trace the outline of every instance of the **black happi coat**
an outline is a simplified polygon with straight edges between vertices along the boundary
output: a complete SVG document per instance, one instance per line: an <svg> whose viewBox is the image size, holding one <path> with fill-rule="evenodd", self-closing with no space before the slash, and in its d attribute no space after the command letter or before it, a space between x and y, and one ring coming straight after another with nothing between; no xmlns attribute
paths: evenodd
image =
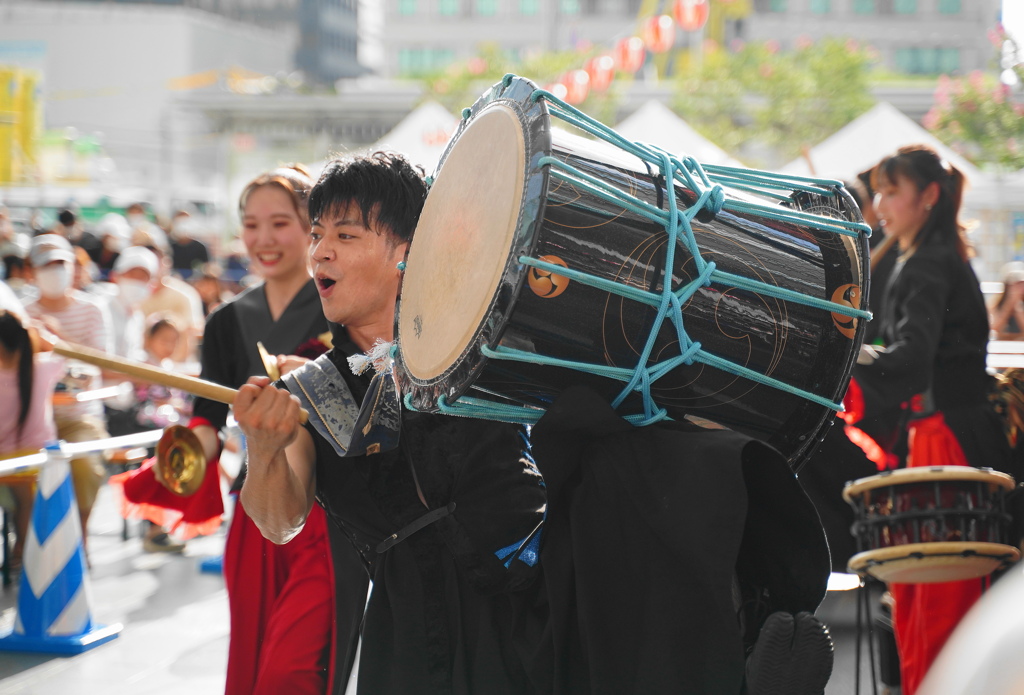
<svg viewBox="0 0 1024 695"><path fill-rule="evenodd" d="M542 581L536 585L520 626L524 644L530 645L528 667L538 692L562 695L619 695L623 693L717 695L739 695L744 685L745 656L767 614L776 611L814 611L824 596L829 574L828 548L817 516L782 456L768 445L728 430L706 430L684 422L667 422L638 429L620 418L593 391L575 386L561 394L532 432L533 452L548 489L549 510L541 556Z"/></svg>
<svg viewBox="0 0 1024 695"><path fill-rule="evenodd" d="M266 375L255 344L261 340L271 354L294 354L305 343L328 331L328 324L324 316L314 280L310 279L275 322L271 316L263 284L250 287L211 313L207 320L203 336L201 379L238 389L252 375ZM197 397L193 414L207 419L219 431L226 423L229 405Z"/></svg>
<svg viewBox="0 0 1024 695"><path fill-rule="evenodd" d="M311 428L316 448L317 496L332 522L341 528L359 552L373 586L363 623L358 692L362 695L422 693L484 693L496 695L531 692L513 636L512 595L530 584L537 570L518 558L507 569L494 553L528 539L544 518L545 493L539 474L523 452L526 441L519 427L486 421L403 411L401 438L398 449L367 456L342 458ZM330 355L358 401L362 399L369 381L352 376L344 358L356 350L336 329L335 348ZM387 539L435 510L439 518L393 544ZM351 615L338 614L352 630Z"/></svg>
<svg viewBox="0 0 1024 695"><path fill-rule="evenodd" d="M897 263L887 286L880 319L880 334L887 348L873 364L855 366L853 375L863 389L866 416L908 401L915 395L927 394L928 407L942 412L972 467L991 467L1009 472L1009 450L1000 422L987 399L994 382L985 369L989 327L986 308L978 281L969 263L961 259L952 246L936 243L924 245L908 258Z"/></svg>

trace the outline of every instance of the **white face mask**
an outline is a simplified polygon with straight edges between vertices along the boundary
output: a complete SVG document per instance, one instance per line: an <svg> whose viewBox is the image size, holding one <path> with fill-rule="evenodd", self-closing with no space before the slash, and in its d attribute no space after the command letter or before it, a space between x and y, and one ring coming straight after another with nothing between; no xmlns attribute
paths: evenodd
<svg viewBox="0 0 1024 695"><path fill-rule="evenodd" d="M150 295L149 284L138 280L126 279L119 279L117 283L122 298L127 305L135 307L142 304Z"/></svg>
<svg viewBox="0 0 1024 695"><path fill-rule="evenodd" d="M126 216L126 218L130 226L134 228L138 228L148 221L146 215L141 213L137 213Z"/></svg>
<svg viewBox="0 0 1024 695"><path fill-rule="evenodd" d="M37 286L42 296L48 298L62 297L71 284L72 276L70 264L62 263L58 265L51 265L38 269L35 274Z"/></svg>

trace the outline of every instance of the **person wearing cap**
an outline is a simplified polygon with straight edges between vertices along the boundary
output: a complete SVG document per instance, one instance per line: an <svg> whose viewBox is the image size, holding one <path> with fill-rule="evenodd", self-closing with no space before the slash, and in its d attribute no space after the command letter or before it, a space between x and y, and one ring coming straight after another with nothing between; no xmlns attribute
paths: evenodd
<svg viewBox="0 0 1024 695"><path fill-rule="evenodd" d="M100 270L101 276L106 279L118 256L130 243L131 229L125 217L117 213L108 213L102 217L96 226L96 235L100 241L99 247L94 250L87 249Z"/></svg>
<svg viewBox="0 0 1024 695"><path fill-rule="evenodd" d="M992 337L997 340L1017 340L1024 339L1024 262L1012 262L1003 267L1003 291L991 312L990 327Z"/></svg>
<svg viewBox="0 0 1024 695"><path fill-rule="evenodd" d="M114 350L118 355L138 361L147 361L144 346L147 318L141 307L152 294L160 279L160 260L154 252L138 245L127 248L119 254L110 272L110 281L116 286L117 292L111 308L120 314L120 320L115 320L115 333ZM108 430L113 437L152 429L139 424L140 403L137 397L137 390L145 388L146 384L136 383L136 389L120 398L108 400L105 405ZM166 530L146 519L144 523L143 549L147 552L181 552L186 545L171 539Z"/></svg>
<svg viewBox="0 0 1024 695"><path fill-rule="evenodd" d="M132 246L120 253L111 270L109 279L117 287L116 304L119 311L124 317L124 322L115 327L114 352L124 357L135 358L141 352L142 340L146 316L141 307L152 294L159 279L159 260L156 254L143 246Z"/></svg>
<svg viewBox="0 0 1024 695"><path fill-rule="evenodd" d="M61 339L106 352L111 350L110 316L104 308L88 295L73 288L72 282L75 257L70 242L59 234L45 234L33 238L29 254L30 275L39 293L39 298L25 306L26 313L33 319L41 321ZM54 413L58 437L68 442L91 441L108 437L102 403L95 400L66 405L54 405ZM72 477L83 533L83 547L87 548L87 532L89 516L105 474L102 456L96 452L78 456L71 461ZM81 368L80 372L91 384L99 381L99 374ZM71 362L70 369L77 369Z"/></svg>

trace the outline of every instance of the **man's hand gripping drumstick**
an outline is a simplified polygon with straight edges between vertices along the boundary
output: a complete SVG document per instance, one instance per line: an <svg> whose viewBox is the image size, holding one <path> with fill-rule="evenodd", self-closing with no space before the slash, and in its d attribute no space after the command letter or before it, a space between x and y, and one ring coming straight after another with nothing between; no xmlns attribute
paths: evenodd
<svg viewBox="0 0 1024 695"><path fill-rule="evenodd" d="M301 530L312 507L315 493L315 453L312 438L302 425L301 410L298 399L285 389L276 388L268 377L251 377L239 390L232 405L235 418L246 437L248 470L241 494L241 500L251 518L272 520L267 526L257 524L264 536L279 544L286 543Z"/></svg>

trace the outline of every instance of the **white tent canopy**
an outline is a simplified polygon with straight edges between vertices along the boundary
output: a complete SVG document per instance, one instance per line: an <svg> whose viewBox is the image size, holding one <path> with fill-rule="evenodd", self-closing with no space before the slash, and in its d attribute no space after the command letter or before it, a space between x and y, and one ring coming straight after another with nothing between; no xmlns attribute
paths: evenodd
<svg viewBox="0 0 1024 695"><path fill-rule="evenodd" d="M428 174L432 174L460 120L438 103L433 101L429 101L422 104L411 112L392 130L371 146L371 150L384 149L394 150L405 154L413 163L421 165Z"/></svg>
<svg viewBox="0 0 1024 695"><path fill-rule="evenodd" d="M686 155L694 157L700 163L707 164L743 167L741 163L719 147L704 137L662 103L652 99L644 104L615 127L616 131L628 140L638 141L655 145L674 155Z"/></svg>
<svg viewBox="0 0 1024 695"><path fill-rule="evenodd" d="M926 144L963 172L969 180L977 180L981 174L978 169L888 102L880 102L871 109L810 150L807 158L801 157L781 168L781 173L828 178L848 179L878 163L886 155L894 154L899 147L914 144ZM813 173L808 163L808 157L814 168Z"/></svg>

